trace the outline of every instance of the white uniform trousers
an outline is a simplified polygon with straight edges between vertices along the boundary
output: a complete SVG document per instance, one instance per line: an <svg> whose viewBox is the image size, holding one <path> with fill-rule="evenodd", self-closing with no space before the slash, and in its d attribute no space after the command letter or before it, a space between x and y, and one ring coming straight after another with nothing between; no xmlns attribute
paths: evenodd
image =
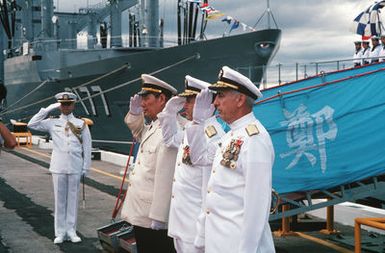
<svg viewBox="0 0 385 253"><path fill-rule="evenodd" d="M191 243L183 241L179 239L175 239L174 237L174 246L175 248L177 253L204 253L204 248L200 249L194 246L194 243Z"/></svg>
<svg viewBox="0 0 385 253"><path fill-rule="evenodd" d="M55 237L62 236L66 236L66 233L71 232L69 233L76 232L77 219L78 203L79 190L80 180L81 174L64 174L52 173L54 190L55 200L54 222L55 232Z"/></svg>

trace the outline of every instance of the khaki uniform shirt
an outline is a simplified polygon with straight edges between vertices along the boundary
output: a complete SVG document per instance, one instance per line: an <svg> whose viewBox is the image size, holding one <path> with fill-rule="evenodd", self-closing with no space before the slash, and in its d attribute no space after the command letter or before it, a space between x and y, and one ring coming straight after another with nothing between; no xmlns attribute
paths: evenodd
<svg viewBox="0 0 385 253"><path fill-rule="evenodd" d="M159 120L154 121L149 125L144 125L144 118L143 114L135 115L128 113L125 118L125 122L132 132L134 137L140 144L134 168L130 173L126 197L123 206L121 214L122 218L134 225L144 227L150 229L152 220L164 222L168 221L171 192L173 175L177 150L174 148L167 148L162 140L162 135Z"/></svg>

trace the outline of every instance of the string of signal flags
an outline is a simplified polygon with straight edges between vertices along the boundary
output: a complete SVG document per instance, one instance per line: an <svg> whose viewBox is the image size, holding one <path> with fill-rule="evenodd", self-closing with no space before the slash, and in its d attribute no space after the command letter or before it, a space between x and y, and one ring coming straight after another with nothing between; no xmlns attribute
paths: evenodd
<svg viewBox="0 0 385 253"><path fill-rule="evenodd" d="M231 25L229 33L233 30L237 29L241 26L244 32L248 29L254 31L256 30L252 27L242 22L237 19L230 16L226 15L222 12L216 9L207 3L205 3L201 0L188 0L188 2L198 4L199 7L202 12L206 12L207 14L206 19L211 20L217 20L221 18L223 18L221 20L222 22L226 22L229 26Z"/></svg>

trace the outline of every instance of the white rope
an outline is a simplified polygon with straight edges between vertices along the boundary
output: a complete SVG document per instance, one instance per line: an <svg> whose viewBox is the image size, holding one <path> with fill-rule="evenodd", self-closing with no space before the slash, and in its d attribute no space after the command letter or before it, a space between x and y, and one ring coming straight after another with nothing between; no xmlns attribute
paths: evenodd
<svg viewBox="0 0 385 253"><path fill-rule="evenodd" d="M139 77L137 78L132 80L118 85L113 87L109 89L107 89L99 93L91 95L77 101L76 103L78 103L90 98L92 98L112 91L123 87L140 80L141 78ZM156 74L181 64L194 58L199 59L200 55L196 54L194 55L186 58L173 64L167 66L157 70L150 73L148 74L152 75ZM40 104L49 100L53 98L54 97L48 97L46 98L38 101L21 107L6 111L7 112L1 112L0 115L3 115L22 110L26 108L30 107L34 105ZM81 87L92 82L97 79L100 80L101 76L100 77L75 87L73 89ZM120 69L125 68L127 67L126 63L124 66L117 69L109 73L108 74L118 71ZM103 77L107 76L107 75L106 73ZM22 118L24 119L28 118L26 117L27 118Z"/></svg>
<svg viewBox="0 0 385 253"><path fill-rule="evenodd" d="M139 77L137 78L132 80L118 85L113 87L109 89L107 89L101 92L81 99L76 102L77 103L91 98L96 97L101 95L121 88L137 81L141 80L141 78ZM190 60L195 58L199 58L199 54L196 55L192 56L191 56L187 58L173 64L167 66L163 68L157 70L153 72L149 73L149 75L153 75L161 72L176 66Z"/></svg>
<svg viewBox="0 0 385 253"><path fill-rule="evenodd" d="M5 108L4 109L2 112L3 113L9 109L11 107L12 107L18 103L23 100L31 94L38 90L39 89L46 83L49 81L47 80L45 80L34 89L25 95L20 99L16 101L16 102L10 105Z"/></svg>
<svg viewBox="0 0 385 253"><path fill-rule="evenodd" d="M29 107L33 105L41 103L51 99L53 97L48 97L41 100L37 102L26 105L12 110L9 110L10 107L13 106L18 103L26 97L28 96L42 87L45 83L49 82L49 80L46 80L33 90L29 93L27 94L21 99L17 101L0 112L0 115L3 115ZM73 88L74 89L87 85L100 80L104 78L114 74L119 71L128 67L127 63L126 65L125 63L124 65L103 75L96 78L80 85Z"/></svg>

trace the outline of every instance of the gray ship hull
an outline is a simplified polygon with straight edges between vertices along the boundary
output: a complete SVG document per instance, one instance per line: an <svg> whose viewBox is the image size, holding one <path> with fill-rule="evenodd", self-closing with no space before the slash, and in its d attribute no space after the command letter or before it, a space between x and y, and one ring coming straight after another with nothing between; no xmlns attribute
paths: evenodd
<svg viewBox="0 0 385 253"><path fill-rule="evenodd" d="M119 142L128 142L132 140L130 133L123 121L124 117L128 110L128 103L130 96L140 90L141 83L139 78L142 73L153 74L175 86L179 90L183 90L185 74L210 82L215 82L220 68L225 65L235 68L251 78L254 82L258 83L262 76L264 67L268 64L278 49L280 41L281 31L277 29L259 31L240 35L198 42L176 47L157 49L128 49L76 50L58 51L42 54L36 59L37 52L32 56L22 56L9 59L5 61L5 84L8 90L7 102L10 107L0 113L3 119L18 119L26 122L42 107L54 102L53 96L57 93L64 90L70 90L78 94L82 101L77 104L76 114L94 120L94 125L91 129L94 145L106 149L127 153L129 145Z"/></svg>

